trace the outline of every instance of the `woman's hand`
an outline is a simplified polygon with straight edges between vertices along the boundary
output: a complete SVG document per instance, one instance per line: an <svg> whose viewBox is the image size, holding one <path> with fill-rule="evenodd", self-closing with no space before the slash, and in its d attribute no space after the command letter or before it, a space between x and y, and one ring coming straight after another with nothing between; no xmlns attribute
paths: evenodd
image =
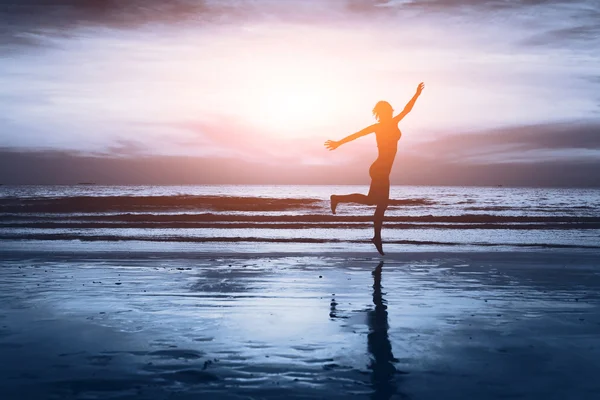
<svg viewBox="0 0 600 400"><path fill-rule="evenodd" d="M334 150L341 145L340 144L340 143L336 141L329 140L324 143L325 147L329 149L330 151Z"/></svg>
<svg viewBox="0 0 600 400"><path fill-rule="evenodd" d="M419 97L422 92L425 86L423 82L421 82L418 86L416 93L417 97L418 95Z"/></svg>

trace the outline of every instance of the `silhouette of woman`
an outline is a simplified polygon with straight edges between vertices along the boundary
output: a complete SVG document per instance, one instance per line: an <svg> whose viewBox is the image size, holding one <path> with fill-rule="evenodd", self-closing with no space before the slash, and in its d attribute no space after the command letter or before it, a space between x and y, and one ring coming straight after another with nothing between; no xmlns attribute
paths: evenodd
<svg viewBox="0 0 600 400"><path fill-rule="evenodd" d="M355 193L346 195L331 195L331 211L335 214L338 203L355 203L367 205L376 205L374 216L374 236L372 240L380 254L384 256L381 237L381 231L384 214L389 202L390 181L389 177L397 151L397 143L401 136L401 132L398 127L398 123L410 112L424 88L424 83L419 83L415 94L405 107L402 112L393 117L393 109L387 101L378 101L372 112L379 122L372 125L339 141L327 140L324 145L330 150L334 150L341 145L371 133L375 132L378 151L378 157L371 166L369 171L371 182L368 195Z"/></svg>

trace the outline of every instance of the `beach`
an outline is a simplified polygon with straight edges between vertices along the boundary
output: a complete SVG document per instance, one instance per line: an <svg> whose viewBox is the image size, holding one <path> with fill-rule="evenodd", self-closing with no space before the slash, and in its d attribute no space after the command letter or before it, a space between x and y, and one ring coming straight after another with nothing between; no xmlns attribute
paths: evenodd
<svg viewBox="0 0 600 400"><path fill-rule="evenodd" d="M0 1L0 400L600 400L600 0L110 0Z"/></svg>
<svg viewBox="0 0 600 400"><path fill-rule="evenodd" d="M403 398L418 399L461 398L594 399L600 394L600 384L595 378L600 367L600 277L597 252L565 250L506 252L416 252L377 257L363 253L233 253L121 251L18 251L2 251L0 330L1 378L2 398L70 399L97 398L123 399L202 398L228 399L249 398Z"/></svg>
<svg viewBox="0 0 600 400"><path fill-rule="evenodd" d="M343 207L332 217L326 197L332 190L359 191L361 187L78 187L6 187L0 189L0 399L343 399L599 399L600 385L596 377L600 367L600 190L412 187L392 188L395 201L386 217L383 233L386 256L380 258L369 240L372 232L369 207Z"/></svg>

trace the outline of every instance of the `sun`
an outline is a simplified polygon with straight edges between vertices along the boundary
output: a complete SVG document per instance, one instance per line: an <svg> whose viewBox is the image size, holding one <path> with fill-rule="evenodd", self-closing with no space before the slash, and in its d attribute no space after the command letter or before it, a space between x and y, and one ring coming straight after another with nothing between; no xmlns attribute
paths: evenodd
<svg viewBox="0 0 600 400"><path fill-rule="evenodd" d="M336 81L327 77L325 73L311 72L301 68L287 69L271 69L255 75L243 93L244 113L247 119L266 130L291 135L303 134L312 129L316 129L327 125L341 117L340 110L344 109L344 95Z"/></svg>
<svg viewBox="0 0 600 400"><path fill-rule="evenodd" d="M262 121L273 127L285 127L293 129L294 127L303 128L323 123L327 118L327 111L332 105L326 101L331 99L322 88L298 85L291 83L286 84L280 84L266 89L258 96L256 105L262 110L257 114L261 116Z"/></svg>

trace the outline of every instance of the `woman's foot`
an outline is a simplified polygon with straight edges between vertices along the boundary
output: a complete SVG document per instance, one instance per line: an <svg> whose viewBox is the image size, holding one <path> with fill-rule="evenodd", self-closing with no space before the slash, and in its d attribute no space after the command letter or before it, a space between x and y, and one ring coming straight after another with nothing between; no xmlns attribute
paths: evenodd
<svg viewBox="0 0 600 400"><path fill-rule="evenodd" d="M382 248L382 242L381 237L374 237L372 240L373 243L377 249L379 253L383 256L385 255Z"/></svg>
<svg viewBox="0 0 600 400"><path fill-rule="evenodd" d="M333 214L336 214L336 210L338 202L337 197L338 196L332 195L330 196L331 206L331 210Z"/></svg>

